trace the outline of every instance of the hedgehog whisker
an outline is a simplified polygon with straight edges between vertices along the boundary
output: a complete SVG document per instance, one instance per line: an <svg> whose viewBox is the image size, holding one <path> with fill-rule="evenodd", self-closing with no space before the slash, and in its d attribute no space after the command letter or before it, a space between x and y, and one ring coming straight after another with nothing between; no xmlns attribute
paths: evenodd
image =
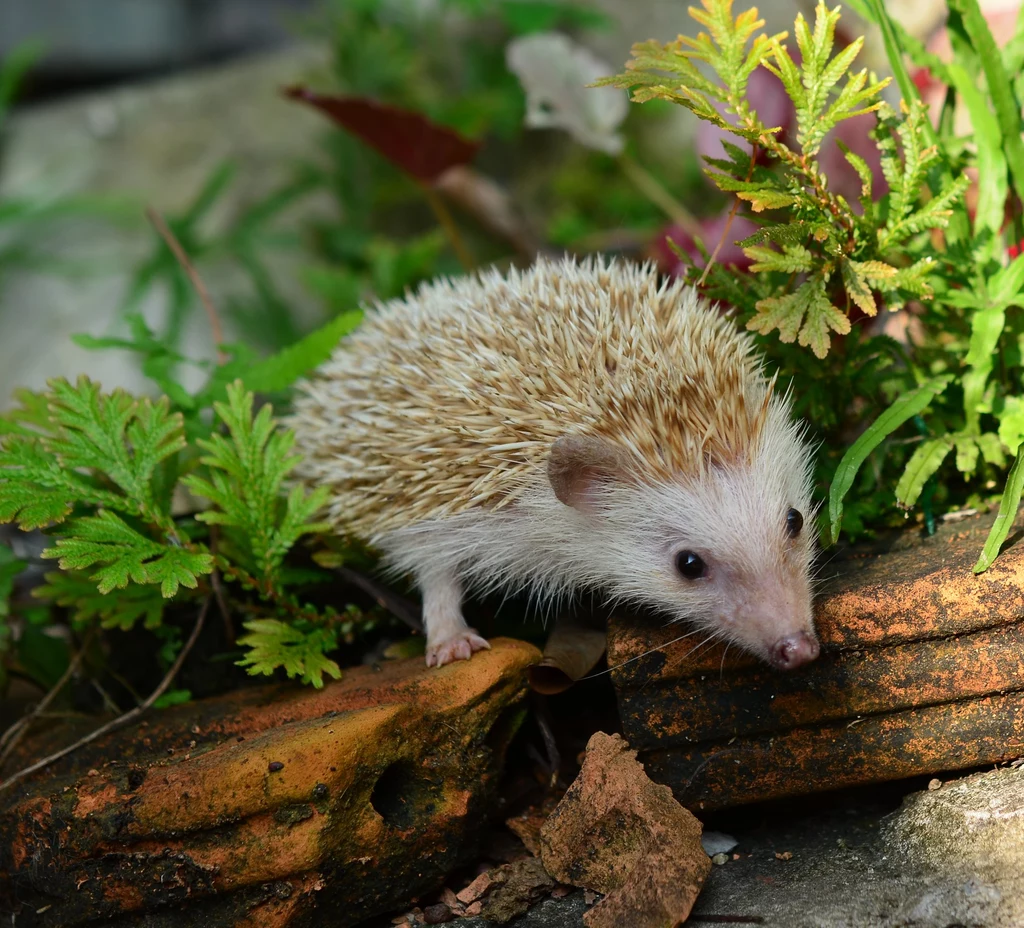
<svg viewBox="0 0 1024 928"><path fill-rule="evenodd" d="M580 681L595 678L611 672L624 666L658 651L664 650L672 645L691 637L696 634L700 633L703 629L696 629L688 633L663 644L654 647L640 654L600 671L581 678Z"/></svg>

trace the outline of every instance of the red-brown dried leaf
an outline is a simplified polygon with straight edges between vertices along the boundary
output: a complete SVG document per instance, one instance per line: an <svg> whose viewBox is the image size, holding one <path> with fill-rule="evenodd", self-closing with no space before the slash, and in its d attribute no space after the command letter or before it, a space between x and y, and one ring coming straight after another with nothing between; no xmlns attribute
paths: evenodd
<svg viewBox="0 0 1024 928"><path fill-rule="evenodd" d="M469 163L475 157L480 144L467 139L450 129L433 123L421 114L362 97L321 94L302 86L292 86L283 91L288 98L307 103L323 113L348 132L357 137L419 182L430 185L451 168Z"/></svg>
<svg viewBox="0 0 1024 928"><path fill-rule="evenodd" d="M663 928L686 921L712 865L701 845L701 825L694 816L678 804L667 787L650 782L635 754L621 737L598 732L591 737L581 772L541 830L541 859L545 870L557 881L605 894L605 898L582 917L586 928Z"/></svg>

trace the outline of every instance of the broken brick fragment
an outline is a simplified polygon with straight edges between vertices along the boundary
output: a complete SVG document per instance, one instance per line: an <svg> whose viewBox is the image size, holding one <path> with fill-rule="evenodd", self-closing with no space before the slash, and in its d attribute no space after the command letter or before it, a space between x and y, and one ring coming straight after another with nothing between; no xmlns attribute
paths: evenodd
<svg viewBox="0 0 1024 928"><path fill-rule="evenodd" d="M440 885L445 875L473 851L507 747L520 717L528 667L540 657L530 644L500 639L471 659L428 671L420 657L349 670L343 679L318 690L291 685L260 687L151 714L144 744L137 728L127 728L87 746L0 796L0 892L30 910L38 928L67 928L116 917L118 928L201 925L205 928L292 928L319 923L325 910L338 928L395 908ZM81 731L61 729L21 748L23 760L50 748L56 739L74 740Z"/></svg>

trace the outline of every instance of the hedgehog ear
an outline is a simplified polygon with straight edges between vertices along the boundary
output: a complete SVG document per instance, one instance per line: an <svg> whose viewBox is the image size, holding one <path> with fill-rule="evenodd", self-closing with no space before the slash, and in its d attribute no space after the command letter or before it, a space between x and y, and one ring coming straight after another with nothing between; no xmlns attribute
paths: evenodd
<svg viewBox="0 0 1024 928"><path fill-rule="evenodd" d="M623 452L609 443L597 438L577 435L567 435L556 440L552 446L547 467L547 476L556 496L562 503L582 511L594 511L596 507L596 496L603 485L624 480L627 470Z"/></svg>

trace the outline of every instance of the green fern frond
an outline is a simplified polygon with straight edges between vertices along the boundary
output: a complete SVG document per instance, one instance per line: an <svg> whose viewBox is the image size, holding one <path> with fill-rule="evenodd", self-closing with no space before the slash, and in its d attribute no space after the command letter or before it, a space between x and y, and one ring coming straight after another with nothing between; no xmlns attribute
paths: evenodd
<svg viewBox="0 0 1024 928"><path fill-rule="evenodd" d="M157 466L185 447L181 416L169 413L167 401L136 400L119 390L103 396L98 385L83 376L74 386L64 380L52 380L48 394L21 393L22 407L4 417L7 424L30 422L34 428L12 430L0 438L0 521L16 521L22 529L32 529L63 521L77 506L100 506L138 517L169 531L173 526L165 500L159 500L153 488Z"/></svg>
<svg viewBox="0 0 1024 928"><path fill-rule="evenodd" d="M59 538L56 545L43 553L44 557L59 558L59 566L64 570L84 570L92 568L91 576L101 594L126 587L131 583L146 585L159 584L164 598L173 598L181 585L193 590L198 584L198 577L210 573L214 567L212 555L204 551L192 551L180 546L155 541L138 532L113 512L102 511L98 515L80 518L69 524L67 537Z"/></svg>
<svg viewBox="0 0 1024 928"><path fill-rule="evenodd" d="M197 515L201 521L225 527L235 548L243 552L259 576L272 586L277 583L278 573L285 554L305 534L326 530L327 526L313 519L325 502L327 491L323 487L307 495L301 488L294 488L286 498L282 498L282 487L287 476L300 458L290 453L295 439L290 432L276 430L271 407L265 404L253 418L253 396L239 381L227 387L228 402L215 404L216 413L228 430L228 436L216 434L198 443L207 453L199 460L209 468L209 476L190 475L182 481L190 491L213 502L216 508Z"/></svg>
<svg viewBox="0 0 1024 928"><path fill-rule="evenodd" d="M237 664L247 667L249 673L255 675L270 675L280 668L284 670L289 678L297 678L318 688L322 688L324 674L338 680L342 673L336 662L326 657L327 652L337 647L337 636L333 630L321 628L303 630L275 619L255 619L245 623L248 634L238 639L238 644L250 649Z"/></svg>
<svg viewBox="0 0 1024 928"><path fill-rule="evenodd" d="M817 274L808 279L795 292L761 300L757 304L758 314L746 324L749 329L766 334L777 329L781 342L788 343L798 341L800 345L810 347L818 358L825 358L830 346L829 330L842 334L848 334L851 326L849 319L832 304L825 291L825 279Z"/></svg>
<svg viewBox="0 0 1024 928"><path fill-rule="evenodd" d="M93 621L98 621L101 627L128 630L141 620L146 628L153 629L161 625L166 602L159 588L149 585L130 585L113 596L98 591L96 583L85 571L50 571L44 577L45 583L33 590L33 595L41 599L53 602L69 610L72 623L77 627L84 627Z"/></svg>

